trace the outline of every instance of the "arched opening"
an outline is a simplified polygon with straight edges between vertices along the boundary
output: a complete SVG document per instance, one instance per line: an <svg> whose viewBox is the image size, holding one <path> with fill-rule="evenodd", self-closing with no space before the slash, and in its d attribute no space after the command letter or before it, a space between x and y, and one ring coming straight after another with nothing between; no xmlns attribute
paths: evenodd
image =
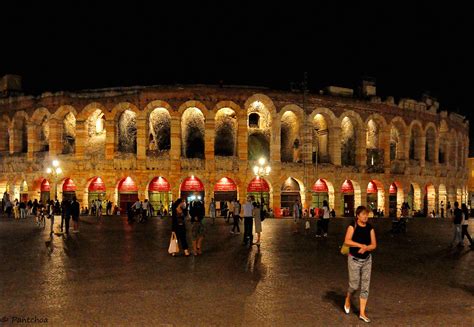
<svg viewBox="0 0 474 327"><path fill-rule="evenodd" d="M248 185L247 190L247 196L254 196L256 201L260 203L264 202L263 203L265 207L266 206L268 211L269 206L270 194L270 187L267 181L263 178L259 177L256 177L252 179Z"/></svg>
<svg viewBox="0 0 474 327"><path fill-rule="evenodd" d="M214 199L216 202L237 200L237 187L234 181L231 179L227 177L222 177L214 186Z"/></svg>
<svg viewBox="0 0 474 327"><path fill-rule="evenodd" d="M11 135L13 144L13 153L27 153L28 149L27 123L27 122L24 116L18 116L14 118L12 131L13 135Z"/></svg>
<svg viewBox="0 0 474 327"><path fill-rule="evenodd" d="M408 194L407 201L410 208L414 211L419 211L421 207L421 190L418 184L414 183L410 184L410 190Z"/></svg>
<svg viewBox="0 0 474 327"><path fill-rule="evenodd" d="M260 115L257 113L251 113L249 116L249 118L248 127L253 128L259 128L260 126Z"/></svg>
<svg viewBox="0 0 474 327"><path fill-rule="evenodd" d="M412 162L410 163L414 164L418 164L417 163L421 158L421 154L422 144L421 140L422 134L421 128L418 124L414 124L411 129L410 136L409 158Z"/></svg>
<svg viewBox="0 0 474 327"><path fill-rule="evenodd" d="M200 200L204 202L205 193L204 189L204 185L200 179L192 175L192 176L188 177L184 179L180 186L180 197L190 203L195 200Z"/></svg>
<svg viewBox="0 0 474 327"><path fill-rule="evenodd" d="M433 184L430 183L425 186L424 191L424 198L423 200L424 204L423 208L424 212L423 212L425 216L429 216L432 212L436 213L435 209L435 203L436 197L435 188Z"/></svg>
<svg viewBox="0 0 474 327"><path fill-rule="evenodd" d="M150 182L148 186L148 197L150 204L153 208L155 212L161 215L166 215L169 211L172 201L172 196L171 187L167 179L161 176L153 178Z"/></svg>
<svg viewBox="0 0 474 327"><path fill-rule="evenodd" d="M312 163L329 163L328 139L329 135L328 126L326 120L322 114L316 114L312 122L313 126L312 135Z"/></svg>
<svg viewBox="0 0 474 327"><path fill-rule="evenodd" d="M150 113L149 118L149 126L148 145L147 156L159 156L160 154L167 153L171 148L171 117L167 109L163 108L156 108Z"/></svg>
<svg viewBox="0 0 474 327"><path fill-rule="evenodd" d="M63 181L62 190L62 199L68 200L72 200L73 197L76 196L76 186L73 180L69 178L67 178Z"/></svg>
<svg viewBox="0 0 474 327"><path fill-rule="evenodd" d="M355 212L354 207L355 209L355 193L352 181L350 180L345 180L342 185L341 190L341 191L343 198L344 217L354 217Z"/></svg>
<svg viewBox="0 0 474 327"><path fill-rule="evenodd" d="M344 166L355 166L356 149L356 136L354 126L350 118L348 117L344 117L341 124L341 164Z"/></svg>
<svg viewBox="0 0 474 327"><path fill-rule="evenodd" d="M323 204L323 201L328 201L329 207L334 209L334 188L332 184L325 179L319 179L312 185L312 197L311 208L315 208L315 214L318 215L318 209L322 208Z"/></svg>
<svg viewBox="0 0 474 327"><path fill-rule="evenodd" d="M45 204L46 202L50 200L50 185L48 180L47 179L43 179L40 185L40 199L41 203Z"/></svg>
<svg viewBox="0 0 474 327"><path fill-rule="evenodd" d="M373 180L369 182L367 189L367 203L368 207L372 212L374 216L377 216L377 212L384 214L385 198L384 190L383 185L379 180Z"/></svg>
<svg viewBox="0 0 474 327"><path fill-rule="evenodd" d="M383 172L384 158L384 151L381 147L380 134L380 126L374 119L370 119L367 124L366 142L367 152L367 166L369 171L376 172Z"/></svg>
<svg viewBox="0 0 474 327"><path fill-rule="evenodd" d="M106 197L106 187L104 182L101 177L98 176L91 179L88 187L87 192L88 193L87 198L88 208L91 209L94 202L98 200L103 201ZM106 209L105 205L104 207L103 205L102 210Z"/></svg>
<svg viewBox="0 0 474 327"><path fill-rule="evenodd" d="M215 128L216 132L215 136L214 151L216 156L236 156L237 132L237 122L236 115L235 111L229 108L222 108L216 113L215 120Z"/></svg>
<svg viewBox="0 0 474 327"><path fill-rule="evenodd" d="M445 218L446 216L446 208L448 199L447 196L447 192L446 187L444 184L440 184L439 186L438 199L439 203L440 213L441 218Z"/></svg>
<svg viewBox="0 0 474 327"><path fill-rule="evenodd" d="M390 160L392 161L397 159L401 159L400 156L400 152L401 152L399 148L401 145L400 133L398 129L396 127L392 125L391 129L390 138Z"/></svg>
<svg viewBox="0 0 474 327"><path fill-rule="evenodd" d="M397 217L397 214L399 206L397 200L397 195L398 189L396 184L394 183L392 183L389 188L389 217Z"/></svg>
<svg viewBox="0 0 474 327"><path fill-rule="evenodd" d="M28 186L26 181L24 179L20 184L20 199L23 203L24 202L28 201Z"/></svg>
<svg viewBox="0 0 474 327"><path fill-rule="evenodd" d="M136 117L136 113L131 110L126 110L121 113L118 123L118 151L125 153L137 153L137 136Z"/></svg>
<svg viewBox="0 0 474 327"><path fill-rule="evenodd" d="M254 101L249 107L247 111L249 121L248 132L248 160L257 160L262 157L266 158L267 162L270 158L270 148L271 126L271 116L269 111L263 103L259 101ZM259 116L258 124L250 124L251 116L256 118L255 114Z"/></svg>
<svg viewBox="0 0 474 327"><path fill-rule="evenodd" d="M457 188L456 191L456 200L459 204L460 208L462 203L463 203L462 198L462 190L461 188Z"/></svg>
<svg viewBox="0 0 474 327"><path fill-rule="evenodd" d="M47 114L44 114L38 121L38 123L36 131L36 146L37 152L48 152L49 150L49 118Z"/></svg>
<svg viewBox="0 0 474 327"><path fill-rule="evenodd" d="M193 107L185 110L182 116L181 124L182 134L182 155L186 158L197 158L204 159L205 155L204 154L205 146L204 148L205 128L205 120L204 116L201 111L197 107Z"/></svg>
<svg viewBox="0 0 474 327"><path fill-rule="evenodd" d="M283 184L281 188L281 210L282 216L292 216L292 210L295 202L301 202L301 196L300 192L301 190L298 181L291 177L288 177Z"/></svg>
<svg viewBox="0 0 474 327"><path fill-rule="evenodd" d="M65 154L71 154L75 152L76 125L76 119L73 113L69 112L64 118L63 120L63 124L62 139L63 144L62 153Z"/></svg>
<svg viewBox="0 0 474 327"><path fill-rule="evenodd" d="M118 200L121 214L123 215L127 213L127 209L133 205L138 199L138 188L135 183L131 177L126 177L121 180L118 184Z"/></svg>
<svg viewBox="0 0 474 327"><path fill-rule="evenodd" d="M84 148L84 152L93 156L103 156L105 152L106 129L105 126L105 118L104 114L100 109L96 109L95 111L90 114L86 121L87 140L86 144Z"/></svg>
<svg viewBox="0 0 474 327"><path fill-rule="evenodd" d="M300 154L301 148L299 132L300 128L298 119L296 115L291 111L287 111L282 115L281 122L281 142L280 153L282 162L301 162L301 158Z"/></svg>
<svg viewBox="0 0 474 327"><path fill-rule="evenodd" d="M435 131L433 127L429 127L426 132L425 153L425 161L430 163L434 163L435 161L435 147L436 135Z"/></svg>

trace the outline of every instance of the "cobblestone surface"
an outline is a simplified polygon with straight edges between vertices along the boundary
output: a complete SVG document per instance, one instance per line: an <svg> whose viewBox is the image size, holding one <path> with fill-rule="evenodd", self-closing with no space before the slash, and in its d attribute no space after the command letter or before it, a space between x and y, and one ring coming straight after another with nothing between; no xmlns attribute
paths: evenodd
<svg viewBox="0 0 474 327"><path fill-rule="evenodd" d="M219 220L213 225L207 224L207 236L201 257L172 257L167 254L170 221L155 219L145 224L130 226L121 217L106 218L100 223L91 217L83 218L80 232L69 237L55 236L50 240L47 230L38 229L31 219L15 221L2 217L0 221L0 316L8 326L13 317L48 319L48 323L56 325L126 325L197 326L297 326L362 325L355 312L346 316L341 309L347 285L347 259L338 253L348 219L331 220L329 238L318 241L312 234L292 234L292 220L267 220L263 222L262 246L259 253L256 247L249 249L241 245L242 237L229 235L230 226ZM409 221L407 235L389 235L390 220L381 219L374 221L379 243L374 259L368 314L373 320L372 325L473 325L474 301L474 253L467 245L462 249L448 247L452 237L452 224L447 221L419 219ZM357 300L353 307L357 313Z"/></svg>

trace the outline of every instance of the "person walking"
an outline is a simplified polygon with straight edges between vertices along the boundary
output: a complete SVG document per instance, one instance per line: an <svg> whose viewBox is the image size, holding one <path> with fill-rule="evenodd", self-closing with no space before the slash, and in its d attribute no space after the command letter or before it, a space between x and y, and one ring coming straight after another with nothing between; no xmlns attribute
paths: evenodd
<svg viewBox="0 0 474 327"><path fill-rule="evenodd" d="M22 201L21 201L19 205L20 211L20 218L25 219L26 219L27 207L27 206L26 202Z"/></svg>
<svg viewBox="0 0 474 327"><path fill-rule="evenodd" d="M325 200L323 201L322 212L322 223L323 237L327 237L328 233L328 227L330 219L330 209L327 200Z"/></svg>
<svg viewBox="0 0 474 327"><path fill-rule="evenodd" d="M80 205L78 201L77 200L76 196L73 196L71 207L70 211L73 222L73 231L74 233L78 233L79 231L79 223L80 209Z"/></svg>
<svg viewBox="0 0 474 327"><path fill-rule="evenodd" d="M179 243L180 248L184 249L185 256L190 256L186 235L186 231L185 220L187 213L186 204L182 198L178 198L175 202L172 207L172 232L177 239ZM171 255L176 256L177 253L174 253Z"/></svg>
<svg viewBox="0 0 474 327"><path fill-rule="evenodd" d="M63 198L63 201L65 201L64 207L62 207L63 213L62 211L62 216L64 220L65 226L65 231L66 235L69 235L69 227L71 215L71 201L69 200L64 200ZM62 232L62 229L61 230Z"/></svg>
<svg viewBox="0 0 474 327"><path fill-rule="evenodd" d="M149 199L145 199L143 203L142 204L142 214L143 220L145 223L148 219L149 214L150 216L150 204L148 200Z"/></svg>
<svg viewBox="0 0 474 327"><path fill-rule="evenodd" d="M203 222L205 212L204 211L204 206L201 200L195 200L192 207L190 214L191 214L192 230L192 236L193 254L196 256L202 254L202 243L204 238L205 232L205 228Z"/></svg>
<svg viewBox="0 0 474 327"><path fill-rule="evenodd" d="M216 204L214 200L214 198L212 198L209 207L209 214L212 220L212 224L214 225L215 224L216 214Z"/></svg>
<svg viewBox="0 0 474 327"><path fill-rule="evenodd" d="M17 199L15 199L13 206L14 218L17 220L21 219L20 218L20 216L19 203Z"/></svg>
<svg viewBox="0 0 474 327"><path fill-rule="evenodd" d="M243 206L244 226L243 246L244 245L251 245L253 242L253 207L252 200L253 200L251 196L248 196L246 202Z"/></svg>
<svg viewBox="0 0 474 327"><path fill-rule="evenodd" d="M441 201L440 205L441 209L441 218L444 218L444 201Z"/></svg>
<svg viewBox="0 0 474 327"><path fill-rule="evenodd" d="M293 205L292 212L294 223L294 233L298 233L298 221L300 218L300 208L298 200L295 200L295 202Z"/></svg>
<svg viewBox="0 0 474 327"><path fill-rule="evenodd" d="M263 212L261 205L255 202L253 202L253 209L252 213L254 218L255 232L257 236L257 240L254 244L260 247L262 229L261 213Z"/></svg>
<svg viewBox="0 0 474 327"><path fill-rule="evenodd" d="M233 222L233 227L231 231L231 234L240 234L240 216L241 206L239 201L237 200L234 205Z"/></svg>
<svg viewBox="0 0 474 327"><path fill-rule="evenodd" d="M454 219L453 217L454 230L454 234L452 244L453 248L455 246L460 246L462 241L462 230L461 225L462 221L462 217L463 211L459 208L459 204L456 200L456 202L454 202L454 209L453 213Z"/></svg>
<svg viewBox="0 0 474 327"><path fill-rule="evenodd" d="M462 217L461 228L462 226L461 239L461 244L463 247L464 238L465 236L469 240L471 249L474 249L474 247L472 239L468 231L469 223L469 210L467 206L463 203L461 207L462 213L463 211Z"/></svg>
<svg viewBox="0 0 474 327"><path fill-rule="evenodd" d="M344 305L344 310L347 315L350 312L352 295L360 288L360 309L359 318L368 324L371 320L366 316L366 308L369 292L370 281L371 277L372 259L371 252L377 248L375 231L368 221L369 210L363 206L359 206L356 210L356 218L347 228L344 243L350 247L348 258L348 265L349 285Z"/></svg>
<svg viewBox="0 0 474 327"><path fill-rule="evenodd" d="M234 211L234 200L233 200L229 202L227 214L227 222L230 222L230 218L233 217Z"/></svg>
<svg viewBox="0 0 474 327"><path fill-rule="evenodd" d="M63 230L63 228L66 217L66 207L68 206L68 202L71 202L65 198L63 198L61 202L61 233Z"/></svg>

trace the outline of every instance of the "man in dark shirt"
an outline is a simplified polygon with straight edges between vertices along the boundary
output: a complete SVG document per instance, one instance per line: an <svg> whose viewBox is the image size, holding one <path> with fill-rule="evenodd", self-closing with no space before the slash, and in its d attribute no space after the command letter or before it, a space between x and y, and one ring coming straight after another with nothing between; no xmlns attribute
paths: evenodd
<svg viewBox="0 0 474 327"><path fill-rule="evenodd" d="M462 240L462 235L461 237L462 231L461 227L462 217L462 211L459 207L459 203L456 201L454 204L454 209L453 213L454 219L453 217L454 229L454 235L452 243L452 246L455 246L461 244Z"/></svg>

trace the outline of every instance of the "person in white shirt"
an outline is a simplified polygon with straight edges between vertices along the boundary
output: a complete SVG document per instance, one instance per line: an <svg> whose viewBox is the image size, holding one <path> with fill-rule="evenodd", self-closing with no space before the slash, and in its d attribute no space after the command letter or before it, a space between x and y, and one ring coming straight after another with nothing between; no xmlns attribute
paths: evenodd
<svg viewBox="0 0 474 327"><path fill-rule="evenodd" d="M300 217L300 208L298 200L295 200L295 202L293 206L292 211L294 222L294 233L298 233L298 220Z"/></svg>
<svg viewBox="0 0 474 327"><path fill-rule="evenodd" d="M244 223L244 230L243 245L252 245L253 241L253 203L252 205L253 200L251 196L248 196L247 199L246 203L242 206L243 211Z"/></svg>

